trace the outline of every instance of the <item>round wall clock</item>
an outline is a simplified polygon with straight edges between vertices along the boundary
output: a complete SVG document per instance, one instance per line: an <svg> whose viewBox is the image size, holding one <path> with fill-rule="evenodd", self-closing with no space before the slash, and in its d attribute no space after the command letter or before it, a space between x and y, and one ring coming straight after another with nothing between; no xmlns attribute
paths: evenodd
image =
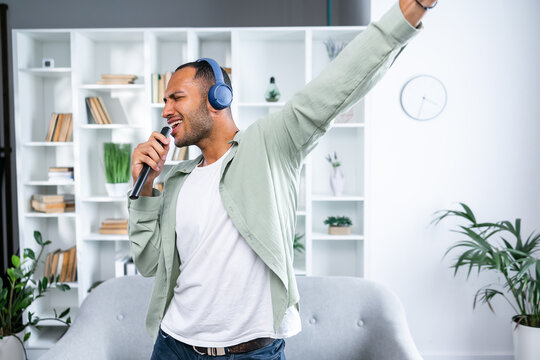
<svg viewBox="0 0 540 360"><path fill-rule="evenodd" d="M443 83L438 79L430 75L419 75L412 78L405 83L401 90L400 99L401 107L406 114L413 119L423 121L430 120L441 114L445 107L447 102L447 92Z"/></svg>

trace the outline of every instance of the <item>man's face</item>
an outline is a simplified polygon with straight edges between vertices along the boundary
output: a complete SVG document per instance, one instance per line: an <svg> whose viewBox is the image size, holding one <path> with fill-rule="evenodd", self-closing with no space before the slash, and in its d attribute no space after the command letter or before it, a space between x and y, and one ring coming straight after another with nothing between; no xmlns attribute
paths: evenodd
<svg viewBox="0 0 540 360"><path fill-rule="evenodd" d="M162 117L166 119L168 123L172 128L171 134L175 140L175 146L180 147L196 144L210 134L212 127L212 119L208 110L207 105L206 98L201 95L200 84L201 79L193 79L197 70L191 67L186 67L175 72L172 76L167 86L165 94L165 106L162 113Z"/></svg>

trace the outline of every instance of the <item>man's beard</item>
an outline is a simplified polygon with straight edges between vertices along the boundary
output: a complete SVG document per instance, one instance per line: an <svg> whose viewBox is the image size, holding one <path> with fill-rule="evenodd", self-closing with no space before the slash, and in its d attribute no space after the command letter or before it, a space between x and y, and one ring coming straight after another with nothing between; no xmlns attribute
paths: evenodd
<svg viewBox="0 0 540 360"><path fill-rule="evenodd" d="M182 138L178 139L174 144L178 147L182 147L196 144L209 135L212 128L212 120L209 112L206 106L206 101L202 100L199 108L186 116L184 116L184 121L188 118L190 131L187 130L185 122L180 126L184 126L184 134Z"/></svg>

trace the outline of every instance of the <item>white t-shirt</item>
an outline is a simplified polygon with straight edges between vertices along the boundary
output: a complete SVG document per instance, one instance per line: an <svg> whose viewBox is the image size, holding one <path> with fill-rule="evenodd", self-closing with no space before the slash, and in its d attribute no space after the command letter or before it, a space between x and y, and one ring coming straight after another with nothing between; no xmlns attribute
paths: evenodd
<svg viewBox="0 0 540 360"><path fill-rule="evenodd" d="M219 192L221 166L230 149L217 161L204 167L196 167L184 182L178 197L176 216L177 249L181 260L180 273L174 291L174 296L161 323L161 328L172 337L187 344L206 347L221 347L230 346L261 337L284 338L295 335L301 331L301 323L299 313L294 305L288 309L277 333L273 329L273 314L270 287L270 270L251 248L233 224L224 207Z"/></svg>

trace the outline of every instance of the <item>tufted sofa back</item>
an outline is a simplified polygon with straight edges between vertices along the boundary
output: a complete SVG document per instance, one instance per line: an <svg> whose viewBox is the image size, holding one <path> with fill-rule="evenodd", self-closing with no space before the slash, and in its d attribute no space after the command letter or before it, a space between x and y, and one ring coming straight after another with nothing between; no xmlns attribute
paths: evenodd
<svg viewBox="0 0 540 360"><path fill-rule="evenodd" d="M380 285L371 281L352 277L311 277L297 276L297 282L300 294L300 311L303 332L286 340L285 352L287 360L376 360L421 360L410 336L403 310L396 296ZM93 290L83 303L78 316L69 330L52 349L42 356L39 360L86 359L127 359L150 359L154 341L145 331L145 318L154 278L144 278L140 276L129 276L108 280Z"/></svg>

